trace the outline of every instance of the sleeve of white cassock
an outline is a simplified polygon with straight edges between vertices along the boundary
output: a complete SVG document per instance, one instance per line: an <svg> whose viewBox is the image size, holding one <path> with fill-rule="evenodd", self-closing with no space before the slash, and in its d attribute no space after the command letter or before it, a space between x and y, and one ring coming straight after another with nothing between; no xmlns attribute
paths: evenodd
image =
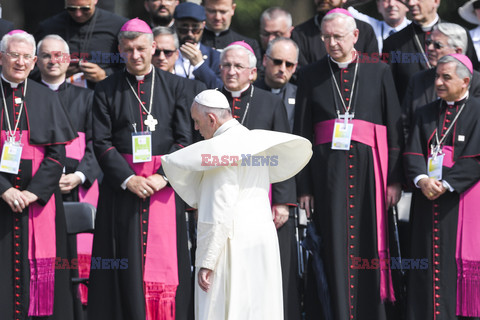
<svg viewBox="0 0 480 320"><path fill-rule="evenodd" d="M238 200L239 191L238 176L238 167L227 166L214 169L205 172L201 187L201 195L199 205L199 212L197 230L197 236L196 267L214 270L220 256L224 251L228 238L233 236L233 223L236 212L235 208Z"/></svg>

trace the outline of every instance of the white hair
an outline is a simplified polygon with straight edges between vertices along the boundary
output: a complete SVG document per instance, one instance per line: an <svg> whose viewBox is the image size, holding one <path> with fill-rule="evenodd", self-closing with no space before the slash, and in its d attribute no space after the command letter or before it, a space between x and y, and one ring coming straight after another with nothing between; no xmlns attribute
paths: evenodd
<svg viewBox="0 0 480 320"><path fill-rule="evenodd" d="M327 15L323 18L321 23L321 27L323 30L323 26L325 22L331 21L337 18L341 18L345 20L345 24L347 28L348 32L353 32L357 27L356 23L354 18L345 14L339 12L335 12Z"/></svg>
<svg viewBox="0 0 480 320"><path fill-rule="evenodd" d="M197 102L193 102L192 106L191 107L192 109L196 107L199 112L206 116L211 113L211 114L215 114L216 118L220 120L226 120L230 119L232 115L231 113L231 109L218 108L214 108L203 105Z"/></svg>
<svg viewBox="0 0 480 320"><path fill-rule="evenodd" d="M37 52L40 52L40 50L42 46L44 40L52 39L53 40L61 41L64 47L63 52L64 53L70 54L70 52L68 44L63 38L58 35L54 34L51 34L46 36L40 41L39 42L37 46Z"/></svg>
<svg viewBox="0 0 480 320"><path fill-rule="evenodd" d="M9 44L11 40L15 41L22 42L32 45L32 55L35 56L36 46L35 40L33 36L31 34L24 32L21 33L7 34L3 36L3 37L0 44L0 51L5 52L6 52Z"/></svg>
<svg viewBox="0 0 480 320"><path fill-rule="evenodd" d="M221 53L220 57L220 61L223 61L224 56L227 51L238 49L236 50L242 50L248 54L249 63L249 67L252 68L256 67L257 60L253 52L252 52L246 48L240 45L238 45L234 44L236 45L231 45L225 48Z"/></svg>

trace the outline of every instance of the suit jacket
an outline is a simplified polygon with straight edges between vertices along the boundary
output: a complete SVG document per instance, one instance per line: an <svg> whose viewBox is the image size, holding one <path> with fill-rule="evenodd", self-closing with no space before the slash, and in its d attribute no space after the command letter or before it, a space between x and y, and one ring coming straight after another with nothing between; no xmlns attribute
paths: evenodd
<svg viewBox="0 0 480 320"><path fill-rule="evenodd" d="M404 29L390 36L384 41L383 54L389 55L388 56L397 91L400 102L403 102L409 80L409 78L419 71L429 69L424 59L418 59L421 51L416 42L414 35L417 35L423 49L425 50L425 38L431 33L423 31L421 27L415 23L412 23ZM474 69L478 70L480 65L474 49L473 43L467 31L468 41L467 51L466 54L472 62Z"/></svg>
<svg viewBox="0 0 480 320"><path fill-rule="evenodd" d="M13 30L14 26L13 23L4 19L0 19L0 37L4 38L3 37L4 35L12 30Z"/></svg>
<svg viewBox="0 0 480 320"><path fill-rule="evenodd" d="M290 132L294 131L293 130L294 121L295 99L297 90L297 86L293 84L288 82L285 86L281 88L279 93L274 93L283 99L284 105L286 110L290 128ZM257 80L254 84L257 87L264 90L270 91L272 90L265 82L264 78L262 78Z"/></svg>
<svg viewBox="0 0 480 320"><path fill-rule="evenodd" d="M418 108L434 101L438 98L436 93L434 84L436 72L436 68L431 68L433 69L424 70L417 73L412 76L408 84L408 87L402 105L402 119L404 127L405 141L408 141L408 137L410 130L410 128L413 124L414 115L417 109ZM470 95L476 97L480 97L480 74L478 71L474 70L470 85Z"/></svg>
<svg viewBox="0 0 480 320"><path fill-rule="evenodd" d="M324 43L321 39L321 32L320 27L324 14L317 14L312 18L301 24L295 27L292 33L292 39L298 44L300 51L298 62L300 66L304 66L320 59L327 54ZM355 49L363 53L371 53L378 52L378 46L375 34L371 26L365 22L355 19L359 33L359 39L355 45Z"/></svg>
<svg viewBox="0 0 480 320"><path fill-rule="evenodd" d="M197 69L192 72L195 77L195 79L199 80L206 84L207 88L211 89L223 87L223 83L220 77L220 53L212 48L204 45L200 43L200 49L203 55L204 63Z"/></svg>

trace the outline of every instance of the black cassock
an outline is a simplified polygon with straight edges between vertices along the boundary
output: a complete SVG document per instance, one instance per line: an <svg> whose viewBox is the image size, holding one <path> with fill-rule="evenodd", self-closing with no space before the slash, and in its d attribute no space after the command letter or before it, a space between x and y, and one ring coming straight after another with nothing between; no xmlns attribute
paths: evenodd
<svg viewBox="0 0 480 320"><path fill-rule="evenodd" d="M416 109L436 100L437 96L435 89L435 83L436 67L418 72L411 77L402 105L402 116L405 134L405 141L408 141L408 131L410 126L414 125L413 121L414 115ZM469 91L470 95L476 97L480 96L480 73L474 69Z"/></svg>
<svg viewBox="0 0 480 320"><path fill-rule="evenodd" d="M147 110L149 106L152 80L152 74L156 75L151 115L159 122L152 134L152 156L158 156L170 153L189 144L191 140L191 125L190 114L185 102L183 81L176 76L156 68L138 82L134 76L125 71L118 72L98 84L95 91L93 107L93 126L94 150L105 177L101 184L92 257L128 259L128 268L115 270L92 269L90 278L88 314L90 319L146 319L143 271L147 246L148 226L151 216L163 213L150 211L150 199L142 200L127 189L123 190L120 186L127 178L135 173L123 155L132 155L132 135L135 125L138 132L147 130L144 120L148 117L133 93L127 81L128 79ZM188 253L184 202L175 195L176 205L177 250L179 286L176 291L175 308L176 319L187 319L193 316L193 297L191 271ZM156 173L163 174L161 165Z"/></svg>
<svg viewBox="0 0 480 320"><path fill-rule="evenodd" d="M442 180L447 181L455 191L447 191L437 199L433 201L428 200L419 189L415 187L412 200L411 229L411 244L410 253L412 259L428 259L428 265L422 269L413 269L408 272L407 298L407 318L412 320L447 319L456 319L456 286L457 268L455 260L459 196L480 179L480 119L479 98L470 97L443 146L453 146L453 159L456 163L450 168L443 166ZM410 183L420 174L427 174L427 160L435 130L439 131L439 140L445 133L446 129L456 116L465 100L458 101L450 108L443 100L437 100L418 109L415 115L415 122L404 154L407 177Z"/></svg>
<svg viewBox="0 0 480 320"><path fill-rule="evenodd" d="M257 68L261 66L262 57L260 47L258 41L240 34L230 29L225 30L221 32L217 35L212 31L205 28L202 37L201 43L206 46L211 47L219 51L221 51L226 47L233 42L238 41L244 41L251 46L254 51L255 55L257 59Z"/></svg>
<svg viewBox="0 0 480 320"><path fill-rule="evenodd" d="M58 184L65 161L65 143L74 139L75 135L68 118L56 94L49 89L31 80L27 83L26 95L24 97L24 83L20 84L17 89L12 89L9 83L2 81L10 122L12 129L20 113L20 102L14 98L24 98L25 102L18 127L23 133L24 138L28 137L29 144L43 148L44 157L37 171L33 174L33 160L21 160L18 175L0 172L0 195L12 187L22 190L28 190L39 197L38 203L43 206L53 195L55 200L55 227L51 230L56 236L56 258L67 260L66 227L61 195ZM13 213L7 203L0 199L0 284L0 307L3 319L28 319L30 286L30 270L28 254L29 250L29 214L27 209L20 213ZM73 303L74 293L71 283L71 271L68 264L64 269L61 264L56 266L55 277L53 315L45 319L73 319ZM7 116L2 102L1 119L1 133L8 131ZM26 145L22 153L22 159L26 153Z"/></svg>
<svg viewBox="0 0 480 320"><path fill-rule="evenodd" d="M59 87L57 92L62 103L70 118L73 127L76 132L84 135L86 144L85 153L81 160L74 159L67 156L65 166L65 175L79 171L84 174L86 179L82 186L87 189L91 187L94 182L101 174L101 170L96 159L93 151L92 136L92 110L93 90L82 88L65 82ZM78 190L77 186L72 192L63 195L64 201L79 201Z"/></svg>
<svg viewBox="0 0 480 320"><path fill-rule="evenodd" d="M403 141L400 114L400 108L395 92L393 81L389 67L382 63L360 63L354 90L351 97L357 63L350 63L347 68L341 69L328 56L300 71L295 111L294 133L309 139L313 144L313 156L310 162L297 177L297 195L314 195L314 211L313 220L323 240L322 257L324 261L334 319L386 319L385 307L380 298L380 272L378 268L369 269L372 259L378 259L377 241L374 167L372 147L352 140L349 150L331 150L331 143L315 144L315 124L337 118L337 108L343 114L344 110L331 76L330 64L346 106L352 98L350 113L355 112L355 119L387 127L388 153L388 184L401 182L401 171L400 154ZM321 314L315 286L307 289L307 316L314 318ZM353 258L368 259L365 267L353 268ZM328 132L328 138L333 133Z"/></svg>
<svg viewBox="0 0 480 320"><path fill-rule="evenodd" d="M321 59L327 54L324 43L321 39L321 22L325 14L323 13L316 15L312 18L297 26L295 28L292 33L292 39L298 44L300 51L298 62L300 66L305 66ZM378 45L374 31L370 25L362 21L355 19L355 21L359 30L359 38L354 48L362 53L367 53L369 54L377 52L378 54Z"/></svg>
<svg viewBox="0 0 480 320"><path fill-rule="evenodd" d="M420 26L413 22L411 24L384 40L383 53L389 55L385 57L389 62L391 66L397 92L400 102L403 102L406 92L410 77L419 71L428 69L427 63L421 57L421 48L426 53L427 48L425 42L430 37L431 31L423 31ZM473 45L469 32L467 32L468 42L467 50L464 54L468 56L472 62L474 69L478 70L480 65L475 51ZM415 34L417 36L419 43L416 40ZM445 22L440 20L438 22Z"/></svg>
<svg viewBox="0 0 480 320"><path fill-rule="evenodd" d="M297 269L296 258L296 249L292 237L295 231L293 212L296 203L295 182L293 178L272 185L272 204L285 204L290 206L290 216L288 221L281 228L277 229L280 247L280 255L281 259L284 300L284 315L285 319L299 319L299 299L297 290L296 273ZM277 96L272 93L251 85L249 88L241 93L240 97L235 98L224 88L222 92L225 94L232 108L232 115L236 119L250 130L256 129L260 129L284 132L290 132L286 110L282 100Z"/></svg>

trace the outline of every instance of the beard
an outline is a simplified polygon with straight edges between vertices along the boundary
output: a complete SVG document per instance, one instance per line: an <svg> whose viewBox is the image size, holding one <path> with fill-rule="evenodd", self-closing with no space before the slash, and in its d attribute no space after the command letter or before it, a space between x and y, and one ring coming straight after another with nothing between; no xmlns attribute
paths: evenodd
<svg viewBox="0 0 480 320"><path fill-rule="evenodd" d="M165 16L155 15L151 16L152 21L155 26L167 26L171 23L173 19L173 15L171 14L169 14Z"/></svg>

